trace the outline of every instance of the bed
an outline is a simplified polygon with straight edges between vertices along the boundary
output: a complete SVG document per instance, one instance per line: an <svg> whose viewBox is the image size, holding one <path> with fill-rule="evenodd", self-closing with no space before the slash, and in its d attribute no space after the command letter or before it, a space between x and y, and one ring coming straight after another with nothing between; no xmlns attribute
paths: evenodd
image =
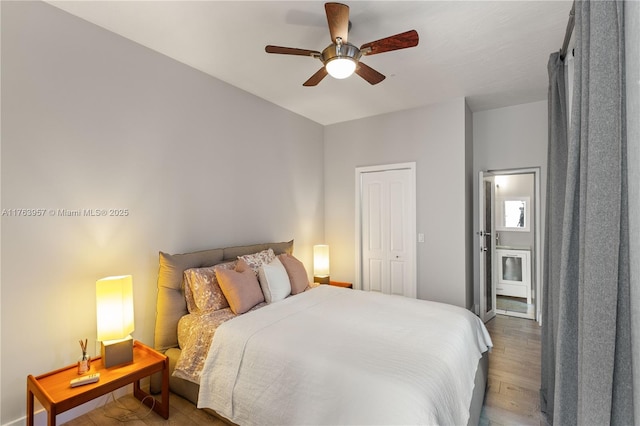
<svg viewBox="0 0 640 426"><path fill-rule="evenodd" d="M485 327L477 317L465 309L445 304L323 285L307 289L273 303L260 302L241 314L234 314L229 307L193 313L194 300L183 280L189 279L184 271L229 265L238 258L271 249L275 255L293 257L293 241L208 250L178 255L160 254L155 340L155 348L170 357L170 390L231 423L243 425L260 424L478 424L486 384L487 354L492 344ZM156 378L152 380L152 392L160 389Z"/></svg>

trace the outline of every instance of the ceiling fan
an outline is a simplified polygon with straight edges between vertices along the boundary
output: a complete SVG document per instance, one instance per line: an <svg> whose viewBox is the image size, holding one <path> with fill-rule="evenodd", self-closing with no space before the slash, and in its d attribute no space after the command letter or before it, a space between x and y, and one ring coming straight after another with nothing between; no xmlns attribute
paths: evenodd
<svg viewBox="0 0 640 426"><path fill-rule="evenodd" d="M312 50L267 45L265 49L266 53L307 56L318 59L325 65L308 79L302 86L315 86L328 74L339 79L349 77L354 72L372 85L379 83L384 80L385 76L360 61L361 56L370 55L417 46L420 38L415 30L409 31L364 44L359 48L348 42L348 33L350 28L349 13L349 7L344 4L331 2L324 4L332 43L321 52Z"/></svg>

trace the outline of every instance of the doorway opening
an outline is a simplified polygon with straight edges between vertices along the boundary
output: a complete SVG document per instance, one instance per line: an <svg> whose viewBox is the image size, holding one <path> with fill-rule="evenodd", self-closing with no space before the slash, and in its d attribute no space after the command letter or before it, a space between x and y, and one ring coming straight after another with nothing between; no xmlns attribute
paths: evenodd
<svg viewBox="0 0 640 426"><path fill-rule="evenodd" d="M480 250L480 264L481 318L486 321L497 314L533 319L541 321L540 279L541 275L540 202L540 168L511 170L493 170L480 173Z"/></svg>

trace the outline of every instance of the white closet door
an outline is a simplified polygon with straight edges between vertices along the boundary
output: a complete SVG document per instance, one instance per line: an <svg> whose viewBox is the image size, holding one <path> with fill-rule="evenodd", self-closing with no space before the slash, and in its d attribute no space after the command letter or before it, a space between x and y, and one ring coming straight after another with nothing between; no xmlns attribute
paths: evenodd
<svg viewBox="0 0 640 426"><path fill-rule="evenodd" d="M415 242L414 238L415 220L415 199L414 174L408 169L362 172L361 179L361 230L362 242L361 246L362 290L416 297L415 260Z"/></svg>

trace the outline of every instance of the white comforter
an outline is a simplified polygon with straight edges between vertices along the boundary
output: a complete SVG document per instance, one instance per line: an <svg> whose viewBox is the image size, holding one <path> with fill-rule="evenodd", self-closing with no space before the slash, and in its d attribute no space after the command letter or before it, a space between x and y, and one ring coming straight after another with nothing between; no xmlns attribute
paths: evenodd
<svg viewBox="0 0 640 426"><path fill-rule="evenodd" d="M492 346L490 337L481 321L467 310L446 304L339 288L325 285L232 319L218 328L201 375L198 408L210 408L239 425L378 424L467 425L476 369L482 353Z"/></svg>

